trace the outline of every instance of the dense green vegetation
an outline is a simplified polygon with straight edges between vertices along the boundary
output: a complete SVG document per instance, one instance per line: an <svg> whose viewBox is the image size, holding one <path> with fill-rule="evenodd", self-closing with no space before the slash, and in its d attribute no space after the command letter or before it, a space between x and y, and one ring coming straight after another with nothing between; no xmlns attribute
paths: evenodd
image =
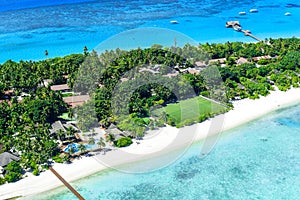
<svg viewBox="0 0 300 200"><path fill-rule="evenodd" d="M49 129L52 122L56 120L58 116L67 111L67 107L62 98L62 93L51 91L49 87L43 87L43 80L51 78L56 83L66 82L62 75L72 74L70 80L72 80L84 58L82 54L77 54L64 57L35 62L28 61L28 62L23 61L19 62L8 61L0 66L0 99L3 99L0 105L0 143L3 144L2 152L8 151L15 153L21 153L20 165L25 169L32 169L35 175L39 174L40 169L39 166L47 162L50 157L59 153L58 145L56 141L57 135L50 135ZM20 172L10 171L7 176L6 181L14 181L20 178ZM14 92L10 94L4 94L8 90L13 90Z"/></svg>
<svg viewBox="0 0 300 200"><path fill-rule="evenodd" d="M7 173L4 178L7 182L14 182L18 180L22 177L22 171L23 171L22 167L21 167L19 162L14 161L10 163L6 166L5 171L6 169Z"/></svg>
<svg viewBox="0 0 300 200"><path fill-rule="evenodd" d="M10 60L0 65L0 142L3 146L2 151L18 152L21 156L20 165L23 169L31 169L36 175L41 170L41 166L54 156L55 160L62 163L66 158L57 157L59 151L57 141L65 137L62 133L50 135L49 127L59 116L70 117L72 113L64 102L62 93L51 91L49 87L44 85L46 79L52 79L52 84L59 84L66 83L77 92L83 94L90 93L93 99L82 106L75 109L76 113L81 113L76 119L81 129L86 130L94 126L99 126L107 127L111 124L116 124L120 130L126 131L132 136L143 136L145 130L168 124L179 127L204 120L223 111L223 107L198 97L200 94L218 101L230 107L230 100L244 98L257 98L268 95L276 87L284 92L292 87L299 87L300 61L300 39L294 38L286 39L270 39L256 43L228 42L224 44L204 44L197 46L186 45L182 48L162 48L159 44L150 48L125 51L118 49L114 51L107 51L99 55L93 51L89 53L85 50L84 54L75 54L60 58L55 58L38 61L25 61L15 62ZM206 81L204 74L210 74L208 69L213 66L217 67L224 84L218 86L218 76L212 76ZM188 68L194 68L196 61L202 61L207 65L197 69L200 73L189 73ZM11 170L9 181L17 180L20 176ZM154 73L159 74L154 83L148 80ZM209 59L218 59L226 58L224 65L218 61L213 62ZM196 96L196 104L191 103L192 100L182 101ZM240 57L246 58L247 62L241 63L237 62ZM199 112L192 108L199 103ZM210 110L210 104L214 105L215 110ZM132 91L131 95L125 95L127 91ZM147 70L143 73L139 73L141 69ZM182 106L185 113L180 112ZM118 143L126 143L124 139ZM159 70L152 72L158 66ZM259 56L268 56L256 59ZM5 182L0 178L0 183ZM95 115L91 116L91 110ZM68 129L69 134L73 131ZM13 93L8 91L13 89Z"/></svg>
<svg viewBox="0 0 300 200"><path fill-rule="evenodd" d="M178 90L183 93L175 95L172 91L179 86L172 83L177 82L187 82L193 89L196 96L202 94L222 102L229 100L243 98L251 98L253 99L268 95L270 90L274 90L273 84L283 91L288 89L292 86L298 86L299 78L299 68L297 63L299 63L299 39L293 38L288 39L280 39L276 40L272 39L256 43L245 43L237 42L221 44L204 44L197 47L188 45L182 48L167 48L163 49L158 46L143 50L141 49L132 50L128 52L119 50L113 51L107 51L99 56L94 52L90 54L89 63L84 72L88 70L91 74L80 77L86 77L81 80L85 84L79 84L81 91L89 91L84 86L94 84L96 93L93 103L97 106L95 112L98 120L102 126L108 127L110 123L118 123L119 128L140 134L144 131L145 125L139 122L139 118L149 117L149 109L158 105L165 106L170 103L178 101L177 97L180 96L180 100L190 98L184 90L184 86ZM173 73L165 66L169 66L174 69L180 71L188 67L192 67L195 62L200 60L205 62L208 66L217 65L222 78L224 82L224 87L220 89L209 89L201 73L200 74L180 73L181 76L172 77L173 82L164 77L158 77L160 83L168 82L168 89L160 84L146 84L135 90L130 97L130 101L128 107L123 107L112 101L112 95L117 85L126 72L140 66L139 67L161 65L160 73ZM123 82L119 88L119 93L122 94L126 91L131 90L130 87L137 84L152 74L150 72L134 77L135 81L131 81L133 77L127 77L128 81ZM209 57L215 59L222 58L226 58L226 66L221 66L221 63L217 62L209 64ZM237 64L237 60L241 57L248 58L248 63ZM218 98L218 94L212 92L219 92L226 91L226 98ZM128 101L126 96L113 97L119 99L119 102ZM96 121L85 117L81 121L85 124L89 124L89 121ZM256 56L270 56L256 61L254 60ZM115 116L116 112L130 114L125 116ZM151 125L162 124L161 120L149 124ZM172 119L166 119L170 124L174 124ZM100 78L93 75L95 74L103 74ZM84 108L80 108L79 112L84 113ZM87 84L88 80L92 80L91 84ZM175 69L174 66L180 66Z"/></svg>
<svg viewBox="0 0 300 200"><path fill-rule="evenodd" d="M124 147L128 146L132 144L132 139L128 137L124 137L122 138L121 138L116 141L115 140L115 145L118 147Z"/></svg>

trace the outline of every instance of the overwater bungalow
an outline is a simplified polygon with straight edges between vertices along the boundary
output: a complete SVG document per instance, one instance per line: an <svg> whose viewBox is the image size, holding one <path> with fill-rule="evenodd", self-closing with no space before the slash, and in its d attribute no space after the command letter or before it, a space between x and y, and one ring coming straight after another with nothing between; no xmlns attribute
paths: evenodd
<svg viewBox="0 0 300 200"><path fill-rule="evenodd" d="M228 28L232 28L234 26L241 26L239 22L240 21L227 21L225 25L227 29Z"/></svg>

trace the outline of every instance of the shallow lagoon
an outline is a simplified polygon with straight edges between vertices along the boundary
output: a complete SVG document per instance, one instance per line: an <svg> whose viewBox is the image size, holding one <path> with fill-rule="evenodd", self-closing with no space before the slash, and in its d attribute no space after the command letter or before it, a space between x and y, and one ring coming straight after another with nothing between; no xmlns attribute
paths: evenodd
<svg viewBox="0 0 300 200"><path fill-rule="evenodd" d="M107 170L80 180L73 182L72 185L87 199L184 199L297 199L300 189L300 120L300 104L274 112L264 117L232 130L225 132L212 152L204 158L199 158L201 142L195 144L180 158L174 163L162 169L156 171L143 174L129 174L123 173L113 170ZM77 199L66 189L62 187L52 191L29 198L44 199ZM159 163L159 157L153 161Z"/></svg>

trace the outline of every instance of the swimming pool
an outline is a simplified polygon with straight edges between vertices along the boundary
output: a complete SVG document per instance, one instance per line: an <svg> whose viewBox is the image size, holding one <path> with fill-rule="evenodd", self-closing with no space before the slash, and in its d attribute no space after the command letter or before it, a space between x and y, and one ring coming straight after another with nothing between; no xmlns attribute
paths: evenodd
<svg viewBox="0 0 300 200"><path fill-rule="evenodd" d="M80 145L76 143L71 143L73 144L68 144L68 146L64 148L64 150L62 151L69 153L70 149L72 148L73 149L73 153L75 153L79 151L78 146Z"/></svg>

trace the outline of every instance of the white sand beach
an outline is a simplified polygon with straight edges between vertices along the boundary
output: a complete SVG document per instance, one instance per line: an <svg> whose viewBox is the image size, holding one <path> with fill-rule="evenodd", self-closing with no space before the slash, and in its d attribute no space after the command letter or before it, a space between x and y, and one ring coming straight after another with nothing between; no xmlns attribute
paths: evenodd
<svg viewBox="0 0 300 200"><path fill-rule="evenodd" d="M255 100L246 99L233 102L234 106L234 109L222 115L190 127L185 127L180 130L169 126L161 129L157 132L136 143L136 141L131 146L118 150L107 152L106 155L100 155L113 165L117 165L145 159L147 156L152 157L158 154L163 154L175 148L184 146L190 142L191 135L187 134L182 134L191 127L195 130L197 130L197 134L194 138L196 140L204 139L209 135L215 135L220 131L225 131L246 123L277 109L282 108L295 103L300 103L300 88L293 88L286 92L276 91L272 91L271 94L265 97ZM30 176L15 183L7 184L0 186L0 199L10 198L20 196L26 196L42 192L61 186L62 184L49 170L42 173L38 176L28 175ZM88 176L108 167L93 157L83 157L82 159L76 160L71 164L54 164L53 168L65 178L69 182ZM213 129L209 129L214 122L218 122L219 128ZM125 153L137 155L130 158L121 155L127 155ZM178 137L179 133L182 136Z"/></svg>

